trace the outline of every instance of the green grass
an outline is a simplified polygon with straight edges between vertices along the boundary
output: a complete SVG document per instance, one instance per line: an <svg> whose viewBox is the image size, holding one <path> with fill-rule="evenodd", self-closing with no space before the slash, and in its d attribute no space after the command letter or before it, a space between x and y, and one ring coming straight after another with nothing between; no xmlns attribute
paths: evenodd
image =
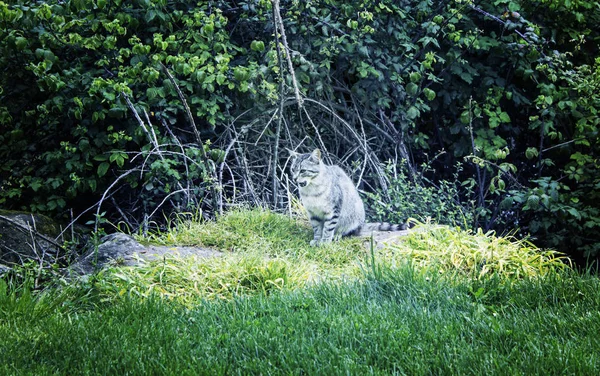
<svg viewBox="0 0 600 376"><path fill-rule="evenodd" d="M600 374L600 278L558 264L557 254L547 253L542 259L528 257L535 250L532 244L515 240L506 241L489 234L468 234L458 230L425 228L399 245L373 254L360 248L360 241L350 240L319 249L309 248L310 232L297 222L266 211L238 211L219 219L216 223L181 223L177 231L155 236L152 241L217 247L229 251L220 260L168 259L135 268L110 269L84 281L33 293L25 286L0 280L0 374L104 374L127 375L268 374L494 374ZM481 261L453 263L440 249L452 245L452 252L462 252L461 260L470 260L469 254L483 254L494 243L494 256ZM482 266L516 258L533 268L492 267L482 274ZM405 242L415 250L411 256L401 251ZM532 270L536 272L515 274L513 270Z"/></svg>
<svg viewBox="0 0 600 376"><path fill-rule="evenodd" d="M439 272L461 273L475 279L494 277L505 279L518 279L524 277L534 277L556 272L571 267L571 262L567 257L553 250L541 250L527 239L517 239L511 236L497 237L493 231L485 233L480 229L475 233L454 228L429 224L420 224L415 231L400 242L392 245L381 252L380 257L392 263L408 258L416 262L420 265L438 269Z"/></svg>

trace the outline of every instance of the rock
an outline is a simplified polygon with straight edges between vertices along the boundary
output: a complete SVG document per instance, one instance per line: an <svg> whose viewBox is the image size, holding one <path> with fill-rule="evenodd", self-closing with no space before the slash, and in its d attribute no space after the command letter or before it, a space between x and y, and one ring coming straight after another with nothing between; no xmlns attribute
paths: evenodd
<svg viewBox="0 0 600 376"><path fill-rule="evenodd" d="M37 261L42 260L46 262L52 263L64 255L63 249L59 246L64 240L56 240L61 231L60 225L56 222L48 217L43 215L24 212L0 210L0 263L9 264L23 264L25 261L33 259Z"/></svg>
<svg viewBox="0 0 600 376"><path fill-rule="evenodd" d="M146 247L137 242L133 237L123 233L114 233L101 238L100 243L97 248L92 245L89 246L87 251L70 267L71 271L80 274L90 274L97 270L101 269L108 263L120 264L128 266L135 265L134 254L146 251Z"/></svg>
<svg viewBox="0 0 600 376"><path fill-rule="evenodd" d="M12 270L8 267L4 265L0 264L0 277L6 273L7 273Z"/></svg>
<svg viewBox="0 0 600 376"><path fill-rule="evenodd" d="M177 247L155 246L153 245L145 246L139 243L131 236L123 233L115 233L105 236L100 239L100 243L97 248L90 246L87 252L74 263L70 267L70 274L83 275L90 274L107 266L137 266L145 262L158 260L167 255L183 257L195 256L202 257L216 257L222 255L221 252L209 249L196 247Z"/></svg>
<svg viewBox="0 0 600 376"><path fill-rule="evenodd" d="M364 244L367 249L371 248L371 236L373 240L373 245L375 249L379 249L387 246L388 245L396 243L400 241L402 237L406 236L415 230L399 230L397 231L374 231L370 234L362 234L359 236L365 239Z"/></svg>
<svg viewBox="0 0 600 376"><path fill-rule="evenodd" d="M141 258L147 261L151 261L158 260L165 256L189 257L194 256L203 258L223 256L223 253L217 250L199 247L164 246L157 246L153 245L149 247L149 251L141 255Z"/></svg>

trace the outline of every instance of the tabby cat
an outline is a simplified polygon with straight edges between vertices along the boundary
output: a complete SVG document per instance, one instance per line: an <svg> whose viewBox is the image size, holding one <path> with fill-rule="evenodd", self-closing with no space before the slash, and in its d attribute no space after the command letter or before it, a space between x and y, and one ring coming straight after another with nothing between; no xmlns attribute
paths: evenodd
<svg viewBox="0 0 600 376"><path fill-rule="evenodd" d="M301 200L308 214L314 233L314 239L309 243L313 246L323 244L344 236L355 235L369 231L393 231L406 229L406 225L394 225L387 223L365 223L365 212L364 205L351 179L339 166L323 164L320 150L316 149L311 153L302 154L290 151L293 158L291 169L292 178L298 184Z"/></svg>

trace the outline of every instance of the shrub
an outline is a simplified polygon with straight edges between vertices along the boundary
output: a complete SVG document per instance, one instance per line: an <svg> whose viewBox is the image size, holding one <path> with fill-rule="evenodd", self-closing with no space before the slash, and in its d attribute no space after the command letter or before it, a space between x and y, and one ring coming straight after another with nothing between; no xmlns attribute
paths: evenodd
<svg viewBox="0 0 600 376"><path fill-rule="evenodd" d="M471 209L460 200L464 196L457 182L442 180L435 183L426 178L424 172L412 177L406 167L406 163L402 162L398 165L388 164L385 170L389 184L386 190L379 189L374 193L365 193L367 207L371 218L377 221L386 221L396 223L405 223L407 219L412 218L424 221L431 219L436 223L471 228L474 224L474 217Z"/></svg>

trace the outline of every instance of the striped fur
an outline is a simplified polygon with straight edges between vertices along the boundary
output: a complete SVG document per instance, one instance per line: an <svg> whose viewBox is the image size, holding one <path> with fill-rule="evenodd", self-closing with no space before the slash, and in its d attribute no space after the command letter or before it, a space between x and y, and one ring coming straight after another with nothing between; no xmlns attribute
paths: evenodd
<svg viewBox="0 0 600 376"><path fill-rule="evenodd" d="M364 223L361 227L361 232L372 231L399 231L408 229L408 226L405 224L392 224L387 222L369 223Z"/></svg>
<svg viewBox="0 0 600 376"><path fill-rule="evenodd" d="M364 205L353 182L340 167L325 165L321 158L321 153L319 149L315 149L312 153L301 154L290 151L293 158L291 169L292 178L298 184L301 200L308 214L313 230L314 235L311 245L318 245L330 242L343 236L356 235L371 231L395 231L401 229L405 229L405 225L394 225L387 223L365 223L365 214Z"/></svg>

